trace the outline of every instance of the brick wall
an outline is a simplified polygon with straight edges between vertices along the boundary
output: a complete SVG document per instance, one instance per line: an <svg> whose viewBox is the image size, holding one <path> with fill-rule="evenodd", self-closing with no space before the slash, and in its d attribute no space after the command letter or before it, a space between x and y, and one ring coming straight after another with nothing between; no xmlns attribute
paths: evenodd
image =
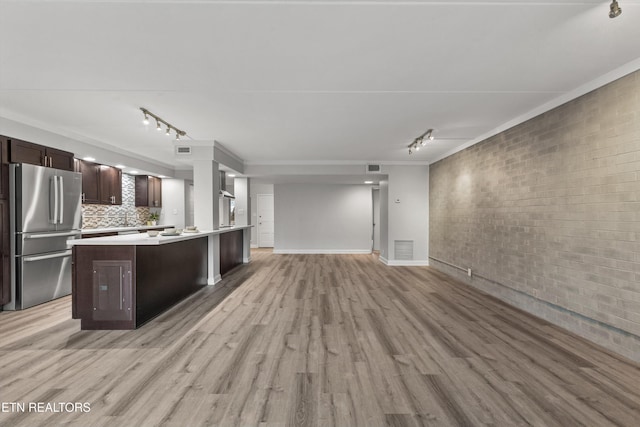
<svg viewBox="0 0 640 427"><path fill-rule="evenodd" d="M635 360L640 362L640 70L627 76L431 165L430 172L430 259L431 265L491 294ZM467 267L472 269L472 279L467 278Z"/></svg>

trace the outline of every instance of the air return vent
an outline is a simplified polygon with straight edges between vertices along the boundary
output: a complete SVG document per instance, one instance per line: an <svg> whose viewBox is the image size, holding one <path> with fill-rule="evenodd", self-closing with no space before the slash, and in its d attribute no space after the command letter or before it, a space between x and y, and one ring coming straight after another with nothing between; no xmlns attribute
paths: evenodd
<svg viewBox="0 0 640 427"><path fill-rule="evenodd" d="M410 240L394 240L394 252L396 260L413 260L413 251L414 241Z"/></svg>
<svg viewBox="0 0 640 427"><path fill-rule="evenodd" d="M190 155L191 153L191 147L189 146L176 146L176 154L181 155Z"/></svg>
<svg viewBox="0 0 640 427"><path fill-rule="evenodd" d="M381 165L379 164L368 164L367 163L365 172L368 174L378 174L382 173Z"/></svg>

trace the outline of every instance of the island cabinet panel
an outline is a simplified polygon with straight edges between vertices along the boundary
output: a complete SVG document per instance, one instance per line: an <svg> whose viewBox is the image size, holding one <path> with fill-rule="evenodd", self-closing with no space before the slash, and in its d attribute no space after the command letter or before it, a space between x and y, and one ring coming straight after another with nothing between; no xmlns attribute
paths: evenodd
<svg viewBox="0 0 640 427"><path fill-rule="evenodd" d="M136 275L135 247L121 246L73 246L72 300L72 318L81 318L81 329L132 329L136 328L134 311L135 303L135 297L134 286ZM121 271L128 276L121 277ZM120 291L122 296L117 296Z"/></svg>
<svg viewBox="0 0 640 427"><path fill-rule="evenodd" d="M131 281L132 271L132 262L128 260L120 261L93 261L93 305L92 320L118 320L129 321L133 319L132 310L132 285Z"/></svg>
<svg viewBox="0 0 640 427"><path fill-rule="evenodd" d="M241 230L220 234L220 274L223 275L231 270L238 265L243 264L243 231Z"/></svg>
<svg viewBox="0 0 640 427"><path fill-rule="evenodd" d="M136 312L136 325L141 325L164 311L189 295L207 285L207 253L208 247L206 238L199 238L165 245L151 246L137 246Z"/></svg>

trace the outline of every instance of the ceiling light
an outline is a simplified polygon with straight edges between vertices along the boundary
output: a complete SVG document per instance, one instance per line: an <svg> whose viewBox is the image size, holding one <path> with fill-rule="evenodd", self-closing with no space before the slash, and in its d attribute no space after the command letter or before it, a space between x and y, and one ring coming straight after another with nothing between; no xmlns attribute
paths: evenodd
<svg viewBox="0 0 640 427"><path fill-rule="evenodd" d="M419 151L422 146L426 146L428 142L433 140L434 138L432 134L434 129L429 129L421 135L416 138L408 147L409 151L409 154L413 154L414 151Z"/></svg>
<svg viewBox="0 0 640 427"><path fill-rule="evenodd" d="M136 170L133 170L128 173L133 174L137 174L140 172Z"/></svg>
<svg viewBox="0 0 640 427"><path fill-rule="evenodd" d="M83 158L83 160L93 162L97 159L94 158L89 156L87 156Z"/></svg>
<svg viewBox="0 0 640 427"><path fill-rule="evenodd" d="M237 176L234 174L228 174L225 176L229 177L233 177L232 178Z"/></svg>
<svg viewBox="0 0 640 427"><path fill-rule="evenodd" d="M613 0L610 6L609 18L613 18L617 17L622 14L622 10L619 6L617 0Z"/></svg>
<svg viewBox="0 0 640 427"><path fill-rule="evenodd" d="M373 184L373 181L365 181L364 184Z"/></svg>
<svg viewBox="0 0 640 427"><path fill-rule="evenodd" d="M149 116L156 120L156 130L161 132L162 128L161 124L164 124L166 127L166 135L169 137L172 129L176 132L176 140L180 140L180 137L185 136L186 132L177 128L165 120L154 114L142 107L139 108L143 112L144 118L143 123L148 124L149 120Z"/></svg>
<svg viewBox="0 0 640 427"><path fill-rule="evenodd" d="M160 175L157 177L162 179L163 178L167 178L167 177L163 175Z"/></svg>
<svg viewBox="0 0 640 427"><path fill-rule="evenodd" d="M121 164L118 164L114 166L119 169L123 169L127 167L126 166Z"/></svg>

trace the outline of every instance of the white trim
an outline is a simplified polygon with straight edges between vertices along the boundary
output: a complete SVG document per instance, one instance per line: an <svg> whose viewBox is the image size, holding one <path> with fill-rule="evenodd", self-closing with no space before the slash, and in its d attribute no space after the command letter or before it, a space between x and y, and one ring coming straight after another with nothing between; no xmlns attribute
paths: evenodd
<svg viewBox="0 0 640 427"><path fill-rule="evenodd" d="M212 286L213 286L220 282L222 279L220 274L219 274L214 277L213 282L210 278L209 280L208 278L207 285Z"/></svg>
<svg viewBox="0 0 640 427"><path fill-rule="evenodd" d="M371 249L274 249L273 252L275 254L371 254Z"/></svg>
<svg viewBox="0 0 640 427"><path fill-rule="evenodd" d="M507 130L526 121L538 116L555 108L601 87L640 69L640 58L628 63L585 84L569 92L567 92L540 106L501 125L484 134L433 159L431 163L434 163Z"/></svg>
<svg viewBox="0 0 640 427"><path fill-rule="evenodd" d="M251 249L256 249L260 247L257 244L251 243L250 246Z"/></svg>
<svg viewBox="0 0 640 427"><path fill-rule="evenodd" d="M365 166L369 164L392 165L429 165L430 161L397 161L369 160L365 161L325 160L287 160L283 161L244 161L245 166L315 166L333 166L331 165L340 166ZM379 173L372 173L385 175L385 172Z"/></svg>
<svg viewBox="0 0 640 427"><path fill-rule="evenodd" d="M388 266L429 266L429 260L388 260L380 255L379 259L382 263Z"/></svg>
<svg viewBox="0 0 640 427"><path fill-rule="evenodd" d="M243 258L243 263L246 264L250 263L251 261L251 257L246 257L248 258Z"/></svg>

